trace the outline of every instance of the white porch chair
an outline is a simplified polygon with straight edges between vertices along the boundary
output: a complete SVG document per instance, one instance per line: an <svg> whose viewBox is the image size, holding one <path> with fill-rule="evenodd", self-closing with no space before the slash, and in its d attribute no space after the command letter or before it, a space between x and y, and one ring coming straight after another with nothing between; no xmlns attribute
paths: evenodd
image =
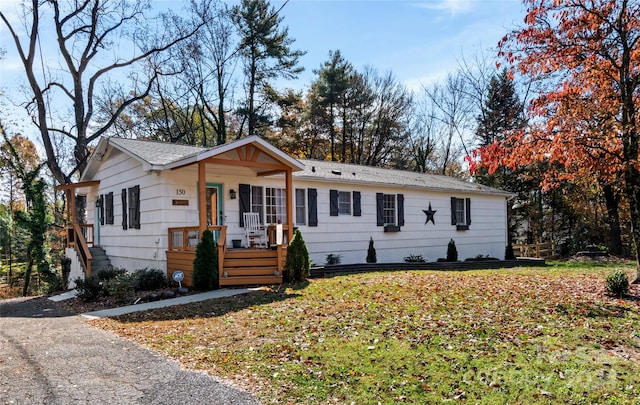
<svg viewBox="0 0 640 405"><path fill-rule="evenodd" d="M255 246L260 247L267 248L267 237L266 228L260 224L259 214L254 212L243 212L244 228L244 234L246 246L248 248Z"/></svg>

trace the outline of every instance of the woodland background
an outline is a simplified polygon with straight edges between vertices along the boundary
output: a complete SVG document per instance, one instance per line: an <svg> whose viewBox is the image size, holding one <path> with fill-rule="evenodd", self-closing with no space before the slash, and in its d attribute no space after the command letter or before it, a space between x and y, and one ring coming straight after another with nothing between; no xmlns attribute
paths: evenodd
<svg viewBox="0 0 640 405"><path fill-rule="evenodd" d="M215 0L193 0L185 12L154 15L149 2L119 0L27 1L20 25L0 13L0 20L11 33L14 42L3 45L17 48L28 84L22 99L2 93L1 102L23 105L33 122L17 123L0 112L3 140L0 152L0 257L2 264L25 263L45 276L59 260L61 237L57 232L65 202L52 186L76 181L96 140L105 135L204 146L212 146L257 134L294 157L327 160L454 176L516 193L508 205L510 242L530 243L554 241L558 255L569 255L590 245L604 246L613 254L636 256L640 229L640 176L638 165L639 52L640 8L638 1L522 0L527 10L522 27L514 27L494 49L484 54L461 55L458 68L442 80L411 91L396 79L392 71L380 72L372 65L357 70L338 49L329 52L324 63L313 70L314 78L305 92L287 88L286 82L302 73L298 58L305 54L288 32L286 22L267 0L244 0L234 6ZM39 36L56 35L61 69L43 66L38 56ZM37 126L43 153L39 155L33 141L19 134L25 125ZM136 51L130 59L117 52L125 45Z"/></svg>

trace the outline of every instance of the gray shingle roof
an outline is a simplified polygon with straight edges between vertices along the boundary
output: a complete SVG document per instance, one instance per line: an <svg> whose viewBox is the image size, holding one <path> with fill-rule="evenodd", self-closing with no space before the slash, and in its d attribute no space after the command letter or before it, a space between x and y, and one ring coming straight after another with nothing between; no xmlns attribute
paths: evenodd
<svg viewBox="0 0 640 405"><path fill-rule="evenodd" d="M511 193L471 182L440 175L428 174L343 163L301 159L297 160L306 167L301 171L293 173L294 178L322 180L326 181L385 185L418 188L431 190L497 194L507 196L513 195ZM215 149L220 147L207 148L183 145L118 138L109 138L109 142L117 146L151 165L160 166L170 164L197 155L202 152Z"/></svg>
<svg viewBox="0 0 640 405"><path fill-rule="evenodd" d="M166 165L197 154L210 149L206 148L184 145L156 142L152 142L132 139L118 138L109 138L109 142L116 145L142 160L152 165Z"/></svg>
<svg viewBox="0 0 640 405"><path fill-rule="evenodd" d="M441 175L428 174L406 171L325 161L308 160L300 159L299 161L305 165L305 170L292 174L297 178L318 179L337 182L361 183L408 187L444 191L498 194L508 196L512 193L475 183Z"/></svg>

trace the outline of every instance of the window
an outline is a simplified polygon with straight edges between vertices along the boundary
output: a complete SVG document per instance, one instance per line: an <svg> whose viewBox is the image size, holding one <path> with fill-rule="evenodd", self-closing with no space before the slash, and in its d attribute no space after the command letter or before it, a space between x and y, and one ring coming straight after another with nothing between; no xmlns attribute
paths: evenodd
<svg viewBox="0 0 640 405"><path fill-rule="evenodd" d="M338 208L339 214L344 215L351 215L351 192L339 191L338 194Z"/></svg>
<svg viewBox="0 0 640 405"><path fill-rule="evenodd" d="M296 225L306 225L306 214L305 193L305 189L295 189L295 221Z"/></svg>
<svg viewBox="0 0 640 405"><path fill-rule="evenodd" d="M383 211L384 225L396 225L396 196L392 194L383 194Z"/></svg>
<svg viewBox="0 0 640 405"><path fill-rule="evenodd" d="M347 215L352 215L352 192L334 190L330 190L330 216ZM361 216L360 201L360 192L353 191L353 216Z"/></svg>
<svg viewBox="0 0 640 405"><path fill-rule="evenodd" d="M398 232L404 224L404 194L392 194L376 193L377 226L385 226L384 232Z"/></svg>
<svg viewBox="0 0 640 405"><path fill-rule="evenodd" d="M456 199L456 225L466 225L465 220L466 222L465 207L465 203L464 199Z"/></svg>
<svg viewBox="0 0 640 405"><path fill-rule="evenodd" d="M266 188L266 223L270 224L282 223L286 223L286 193L285 189L279 188Z"/></svg>
<svg viewBox="0 0 640 405"><path fill-rule="evenodd" d="M451 225L455 225L457 230L468 230L471 223L471 217L470 198L461 198L451 197Z"/></svg>
<svg viewBox="0 0 640 405"><path fill-rule="evenodd" d="M259 213L259 218L262 223L264 217L263 214L264 210L263 197L263 186L251 186L250 193L251 197L250 198L251 203L249 211L251 212L255 212Z"/></svg>

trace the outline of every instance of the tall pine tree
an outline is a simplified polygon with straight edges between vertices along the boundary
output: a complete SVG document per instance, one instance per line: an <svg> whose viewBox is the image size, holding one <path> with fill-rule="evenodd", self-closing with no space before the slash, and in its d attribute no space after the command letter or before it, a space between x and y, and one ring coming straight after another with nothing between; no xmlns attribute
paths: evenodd
<svg viewBox="0 0 640 405"><path fill-rule="evenodd" d="M506 70L504 70L491 78L487 91L486 97L477 120L476 138L480 147L486 147L496 142L500 143L506 139L508 133L523 128L525 124L523 117L524 108L517 95L513 81L509 76ZM519 191L519 184L512 184L517 175L503 166L490 175L484 166L474 177L479 183L509 191Z"/></svg>
<svg viewBox="0 0 640 405"><path fill-rule="evenodd" d="M260 101L259 94L270 90L270 80L280 77L288 79L295 79L305 68L298 66L299 59L305 52L291 49L294 39L289 36L287 27L281 28L283 18L278 16L278 12L265 0L242 0L241 4L233 9L232 19L236 27L241 40L239 48L244 64L246 95L245 105L239 111L247 125L247 135L253 135L259 132L259 125L264 117L260 115L264 108L264 96ZM243 124L240 129L239 137L243 131Z"/></svg>
<svg viewBox="0 0 640 405"><path fill-rule="evenodd" d="M513 80L509 76L507 70L503 70L498 74L493 76L490 81L482 108L477 120L476 138L480 147L488 147L495 143L501 143L507 138L508 134L523 128L526 123L523 117L524 111L523 103L518 98ZM488 167L481 165L479 169L475 171L474 178L478 183L516 193L517 197L513 204L508 204L509 232L509 243L518 230L520 222L525 219L530 226L542 220L542 214L539 209L539 188L534 176L521 176L526 169L510 169L502 164L494 172L490 173ZM535 173L536 168L530 167L529 173Z"/></svg>

